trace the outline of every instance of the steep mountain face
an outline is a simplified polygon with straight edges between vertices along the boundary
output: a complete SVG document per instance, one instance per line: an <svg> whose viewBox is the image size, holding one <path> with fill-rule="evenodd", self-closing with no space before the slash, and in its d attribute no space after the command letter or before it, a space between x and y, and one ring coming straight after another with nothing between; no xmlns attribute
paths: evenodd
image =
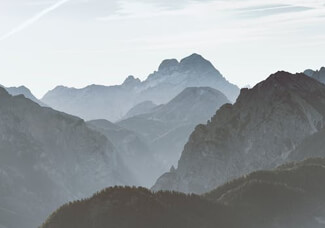
<svg viewBox="0 0 325 228"><path fill-rule="evenodd" d="M251 89L243 89L239 97L234 105L227 104L220 108L215 115L207 125L199 125L192 134L187 144L178 163L178 168L172 172L167 173L160 177L154 186L152 190L174 190L184 192L204 193L231 179L258 169L265 169L274 167L287 161L290 154L307 137L317 132L324 127L325 105L325 86L303 74L294 75L284 72L278 72Z"/></svg>
<svg viewBox="0 0 325 228"><path fill-rule="evenodd" d="M27 98L40 105L41 106L46 107L47 105L42 102L35 97L29 89L24 86L16 87L5 87L1 85L0 86L0 87L4 88L8 93L14 96L20 95L24 95Z"/></svg>
<svg viewBox="0 0 325 228"><path fill-rule="evenodd" d="M306 156L313 157L325 157L325 127L318 132L313 134L302 141L293 152L291 152L289 157L288 158L289 160L294 161L298 161L302 160L306 158Z"/></svg>
<svg viewBox="0 0 325 228"><path fill-rule="evenodd" d="M231 101L235 100L239 93L238 87L228 82L212 64L199 55L194 54L178 62L177 60L167 60L163 61L158 70L152 74L143 82L131 76L126 79L122 85L112 86L100 86L94 85L81 89L68 88L60 86L49 92L43 97L42 101L55 109L79 116L87 120L98 119L106 119L114 122L123 118L130 109L141 102L147 101L151 101L156 104L165 104L186 88L189 87L201 87L208 86L219 90L225 94Z"/></svg>
<svg viewBox="0 0 325 228"><path fill-rule="evenodd" d="M224 104L229 102L225 95L214 89L206 87L190 87L187 88L165 105L161 105L153 109L151 113L135 116L119 122L118 125L138 133L144 138L156 157L158 161L162 161L166 171L173 165L175 165L180 156L180 154L190 134L198 123L205 123L217 112L215 111Z"/></svg>
<svg viewBox="0 0 325 228"><path fill-rule="evenodd" d="M323 67L319 70L315 70L317 71L310 70L310 69L305 71L304 74L305 74L310 77L315 79L325 84L325 67Z"/></svg>
<svg viewBox="0 0 325 228"><path fill-rule="evenodd" d="M0 227L17 228L23 227L30 228L37 227L50 212L61 204L75 199L87 197L92 193L108 186L134 183L132 176L122 162L109 140L103 135L88 128L82 119L42 107L21 95L13 97L7 93L4 89L0 88L0 206Z"/></svg>
<svg viewBox="0 0 325 228"><path fill-rule="evenodd" d="M131 118L131 117L135 116L152 112L155 107L157 107L158 106L151 101L145 101L136 105L127 112L123 119Z"/></svg>
<svg viewBox="0 0 325 228"><path fill-rule="evenodd" d="M153 154L146 142L141 136L127 129L112 123L106 120L95 120L87 122L88 127L100 132L104 135L111 141L121 157L125 164L128 168L134 175L137 181L140 186L148 187L152 186L155 181L164 171L162 164L155 159Z"/></svg>
<svg viewBox="0 0 325 228"><path fill-rule="evenodd" d="M75 227L82 228L86 227L99 228L103 227L130 228L169 227L173 228L186 227L192 228L196 227L247 228L304 228L308 227L319 228L324 227L325 211L325 186L324 182L325 174L325 159L310 159L299 163L291 163L271 171L260 171L232 181L202 196L184 194L172 192L161 192L153 193L143 188L113 188L107 189L95 195L89 199L68 204L62 207L52 214L41 228L68 228Z"/></svg>

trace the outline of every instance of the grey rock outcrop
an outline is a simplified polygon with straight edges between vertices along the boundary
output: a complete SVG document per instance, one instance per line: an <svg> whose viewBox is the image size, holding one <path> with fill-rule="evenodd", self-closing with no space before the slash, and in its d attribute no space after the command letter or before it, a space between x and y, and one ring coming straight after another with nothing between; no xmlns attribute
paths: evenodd
<svg viewBox="0 0 325 228"><path fill-rule="evenodd" d="M272 168L288 160L289 156L304 139L319 131L324 127L325 107L325 86L303 74L294 75L284 72L279 72L272 75L266 80L258 84L253 89L242 89L239 97L234 105L227 104L220 108L215 115L207 125L199 125L192 134L184 149L176 171L162 175L154 185L153 190L176 190L174 191L201 193L206 192L231 179L255 170Z"/></svg>

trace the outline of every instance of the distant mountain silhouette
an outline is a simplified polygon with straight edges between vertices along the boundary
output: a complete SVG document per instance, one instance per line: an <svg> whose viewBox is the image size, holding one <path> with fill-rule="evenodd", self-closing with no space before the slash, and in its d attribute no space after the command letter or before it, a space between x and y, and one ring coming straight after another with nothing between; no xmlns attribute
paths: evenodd
<svg viewBox="0 0 325 228"><path fill-rule="evenodd" d="M21 95L12 97L5 89L0 88L0 217L0 227L13 227L36 228L48 214L60 205L69 201L87 197L99 190L109 186L129 184L137 184L128 169L126 168L111 142L103 135L87 127L83 120L48 108L42 107Z"/></svg>
<svg viewBox="0 0 325 228"><path fill-rule="evenodd" d="M24 86L16 87L5 87L1 85L0 86L0 87L4 88L10 94L14 96L20 95L24 95L27 98L40 105L41 106L45 107L48 106L36 98L28 88Z"/></svg>
<svg viewBox="0 0 325 228"><path fill-rule="evenodd" d="M179 61L175 60L164 60L159 67L159 70L148 76L146 80L142 82L130 75L122 85L108 86L91 85L81 89L70 88L59 86L46 94L42 99L43 102L55 109L79 116L87 120L100 119L106 119L110 121L115 122L122 119L133 106L145 101L151 101L157 105L164 104L168 102L187 87L211 87L223 92L232 102L236 99L239 93L239 88L228 82L212 64L201 56L197 54L192 55Z"/></svg>
<svg viewBox="0 0 325 228"><path fill-rule="evenodd" d="M158 106L151 101L145 101L136 105L129 110L123 118L124 119L130 118L134 116L135 116L152 112L155 107L157 107Z"/></svg>
<svg viewBox="0 0 325 228"><path fill-rule="evenodd" d="M104 227L119 228L150 228L154 227L183 228L195 228L199 227L212 228L218 227L225 228L304 228L308 227L317 228L324 227L325 209L325 160L316 158L299 163L290 163L271 171L259 171L232 181L202 196L194 195L186 195L174 192L158 192L154 193L142 188L124 188L120 187L110 188L96 194L92 198L67 204L59 209L51 215L41 228L69 228L73 227L84 228L100 228Z"/></svg>
<svg viewBox="0 0 325 228"><path fill-rule="evenodd" d="M161 105L154 108L148 113L136 116L120 121L117 124L141 135L146 141L157 160L163 162L166 171L177 162L183 149L185 143L197 124L206 123L216 112L222 105L230 101L220 91L207 87L190 87L185 89L179 94L165 105Z"/></svg>
<svg viewBox="0 0 325 228"><path fill-rule="evenodd" d="M289 160L289 156L306 138L319 131L324 127L325 107L325 86L303 74L294 75L284 72L278 72L251 89L242 89L239 97L234 105L227 104L220 108L215 115L207 125L199 125L192 134L185 147L176 170L165 174L160 177L153 188L155 190L172 190L184 192L205 193L227 181L255 170L272 168ZM303 159L309 157L309 151L299 156Z"/></svg>
<svg viewBox="0 0 325 228"><path fill-rule="evenodd" d="M317 71L311 70L309 69L304 72L305 75L306 73L306 75L315 79L325 84L325 67L323 67L319 70L315 70Z"/></svg>

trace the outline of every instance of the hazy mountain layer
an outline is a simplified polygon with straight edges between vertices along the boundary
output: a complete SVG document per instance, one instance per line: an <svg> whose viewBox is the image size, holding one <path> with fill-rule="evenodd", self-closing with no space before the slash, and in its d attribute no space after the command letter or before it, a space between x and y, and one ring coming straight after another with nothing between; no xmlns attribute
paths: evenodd
<svg viewBox="0 0 325 228"><path fill-rule="evenodd" d="M172 172L167 173L160 177L153 188L155 190L174 190L184 192L205 193L231 179L255 170L272 168L287 161L288 157L305 138L317 132L324 127L325 105L325 86L303 74L294 75L284 72L278 72L251 89L242 89L241 94L234 105L228 104L220 108L216 114L207 125L199 125L192 134L187 144L178 163L178 168ZM307 152L302 158L309 157Z"/></svg>
<svg viewBox="0 0 325 228"><path fill-rule="evenodd" d="M191 133L197 124L202 123L206 123L216 112L222 105L230 101L220 92L214 89L206 87L188 87L165 105L161 105L155 108L149 113L136 116L129 118L118 123L118 125L138 133L144 138L157 160L162 161L166 172L173 165L175 165L180 156L182 150Z"/></svg>
<svg viewBox="0 0 325 228"><path fill-rule="evenodd" d="M51 211L63 203L89 196L94 192L109 186L135 183L131 175L119 157L110 141L103 135L88 128L83 120L51 109L42 107L21 95L13 97L7 93L4 89L0 88L0 226L8 228L36 228Z"/></svg>
<svg viewBox="0 0 325 228"><path fill-rule="evenodd" d="M158 107L151 101L145 101L136 105L127 112L123 119L131 118L131 117L135 116L152 112L155 107Z"/></svg>
<svg viewBox="0 0 325 228"><path fill-rule="evenodd" d="M87 120L100 119L106 119L114 122L123 118L132 107L144 101L151 101L156 104L163 104L168 102L187 87L195 87L208 86L219 90L225 94L231 101L235 100L239 93L239 88L228 82L212 64L199 55L195 54L183 59L179 62L176 60L164 60L157 71L152 74L143 82L131 76L126 79L122 85L112 86L104 86L92 85L82 89L77 89L60 86L47 93L42 100L45 103L58 110L79 116Z"/></svg>
<svg viewBox="0 0 325 228"><path fill-rule="evenodd" d="M4 88L8 93L14 96L20 95L24 95L27 98L40 105L41 106L46 107L47 105L42 102L35 97L29 89L24 86L16 87L5 87L0 85L0 87Z"/></svg>
<svg viewBox="0 0 325 228"><path fill-rule="evenodd" d="M305 74L310 77L312 77L312 78L317 80L325 84L325 67L323 67L319 70L315 70L317 71L311 70L310 69L305 71L304 74Z"/></svg>
<svg viewBox="0 0 325 228"><path fill-rule="evenodd" d="M155 159L153 152L149 148L146 141L139 135L134 132L105 120L95 120L87 122L87 125L91 128L102 133L111 141L121 157L125 164L134 175L137 180L138 184L145 187L150 187L155 181L164 171L162 164Z"/></svg>
<svg viewBox="0 0 325 228"><path fill-rule="evenodd" d="M317 228L324 227L325 211L325 186L324 182L325 174L325 159L312 159L299 163L291 163L272 171L263 171L255 172L247 176L234 180L203 196L189 195L172 192L161 192L153 193L143 188L123 188L117 187L108 189L96 194L92 198L68 204L62 207L52 214L41 228L69 228L73 227L84 228L100 228L104 227L119 228L143 228L162 227L177 228L184 227L191 228L198 227L213 228L217 227L224 228L304 228L308 227Z"/></svg>

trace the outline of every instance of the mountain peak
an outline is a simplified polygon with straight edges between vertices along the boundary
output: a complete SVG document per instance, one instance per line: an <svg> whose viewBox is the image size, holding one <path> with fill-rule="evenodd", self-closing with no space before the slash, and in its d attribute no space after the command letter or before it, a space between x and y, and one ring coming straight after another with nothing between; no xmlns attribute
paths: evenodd
<svg viewBox="0 0 325 228"><path fill-rule="evenodd" d="M135 78L135 77L131 75L129 76L125 79L125 80L122 85L125 86L135 86L141 83L141 80L139 78Z"/></svg>
<svg viewBox="0 0 325 228"><path fill-rule="evenodd" d="M308 69L303 72L303 73L308 76L311 77L312 77L315 72L315 71L311 69Z"/></svg>
<svg viewBox="0 0 325 228"><path fill-rule="evenodd" d="M248 98L250 100L266 99L266 98L270 99L274 99L275 95L279 96L279 94L285 93L290 90L291 92L295 91L300 94L305 93L312 92L318 90L323 90L325 86L315 80L313 80L305 74L303 73L292 74L288 72L284 71L279 71L269 76L266 80L261 82L256 85L251 89L242 89L239 96L237 100L240 104L244 99L246 103Z"/></svg>
<svg viewBox="0 0 325 228"><path fill-rule="evenodd" d="M179 63L178 60L174 59L167 59L163 61L160 65L158 69L160 71L170 71L174 70L178 67Z"/></svg>
<svg viewBox="0 0 325 228"><path fill-rule="evenodd" d="M193 97L207 96L210 94L217 94L221 96L224 96L226 100L227 99L224 94L223 94L219 91L210 87L188 87L184 89L176 98L180 98L180 97L184 98Z"/></svg>
<svg viewBox="0 0 325 228"><path fill-rule="evenodd" d="M220 76L221 76L220 72L214 67L212 63L201 56L201 55L195 53L181 60L180 63L181 70L186 70L184 71L190 70L194 72L199 75L206 74L204 73L210 72L214 72L214 71Z"/></svg>
<svg viewBox="0 0 325 228"><path fill-rule="evenodd" d="M209 63L212 64L202 56L198 54L195 53L191 55L182 59L180 63L185 65L196 64L205 64Z"/></svg>
<svg viewBox="0 0 325 228"><path fill-rule="evenodd" d="M322 85L314 80L310 80L310 78L306 75L302 73L292 74L288 72L283 71L279 71L271 75L265 80L255 86L254 88L259 87L257 88L263 87L261 88L269 87L271 87L270 86L274 88L279 87L284 87L294 89L300 89L305 90L307 86L317 86L314 88L317 88Z"/></svg>
<svg viewBox="0 0 325 228"><path fill-rule="evenodd" d="M325 67L321 67L319 70L313 71L315 70L311 70L309 69L304 71L304 74L324 84L325 84Z"/></svg>

